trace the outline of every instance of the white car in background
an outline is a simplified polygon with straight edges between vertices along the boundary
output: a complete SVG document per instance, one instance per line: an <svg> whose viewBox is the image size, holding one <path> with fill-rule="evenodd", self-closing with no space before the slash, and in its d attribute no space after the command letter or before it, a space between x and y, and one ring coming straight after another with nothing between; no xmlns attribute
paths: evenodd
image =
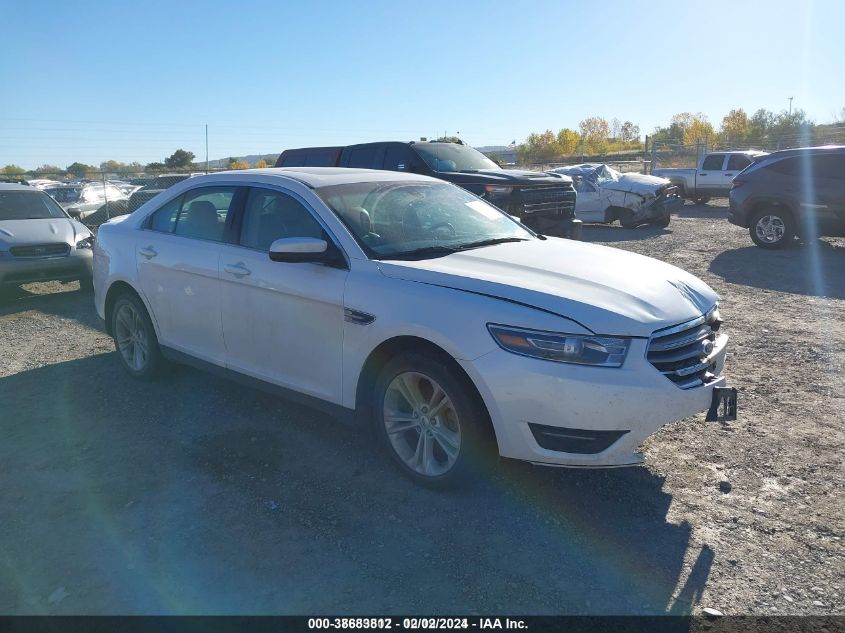
<svg viewBox="0 0 845 633"><path fill-rule="evenodd" d="M71 219L53 199L41 190L27 185L0 184L0 289L38 281L70 281L79 280L83 287L89 289L91 285L94 237L90 230L77 221Z"/></svg>
<svg viewBox="0 0 845 633"><path fill-rule="evenodd" d="M374 425L381 442L404 473L427 486L449 485L479 464L479 452L492 445L502 456L557 466L622 466L642 463L637 447L661 426L731 400L723 374L727 337L721 332L716 293L696 277L665 263L621 250L534 234L491 204L454 185L420 175L370 170L307 167L224 172L180 182L134 212L100 226L94 256L96 309L114 340L121 364L134 378L151 379L168 359L190 362L320 406L350 420Z"/></svg>
<svg viewBox="0 0 845 633"><path fill-rule="evenodd" d="M577 194L576 205L576 216L584 222L611 223L618 220L623 227L630 228L640 225L668 226L672 213L682 209L684 202L677 188L667 179L639 173L621 173L605 164L592 164L588 163L557 168L549 172L571 177Z"/></svg>

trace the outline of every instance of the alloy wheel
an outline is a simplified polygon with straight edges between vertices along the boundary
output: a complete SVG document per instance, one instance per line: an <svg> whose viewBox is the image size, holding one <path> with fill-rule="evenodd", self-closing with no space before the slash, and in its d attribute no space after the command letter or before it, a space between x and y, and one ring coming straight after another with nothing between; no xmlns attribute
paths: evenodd
<svg viewBox="0 0 845 633"><path fill-rule="evenodd" d="M141 316L135 307L127 303L125 303L119 307L115 316L115 338L119 352L127 366L135 371L141 371L146 367L149 357L149 342L146 330Z"/></svg>
<svg viewBox="0 0 845 633"><path fill-rule="evenodd" d="M769 244L774 244L782 240L786 231L786 226L782 218L776 215L762 215L757 221L755 225L755 232L760 241Z"/></svg>
<svg viewBox="0 0 845 633"><path fill-rule="evenodd" d="M410 469L425 477L435 477L445 474L456 464L461 448L461 425L455 406L447 393L433 378L418 372L403 372L394 377L386 388L383 407L383 420L390 444L399 457Z"/></svg>

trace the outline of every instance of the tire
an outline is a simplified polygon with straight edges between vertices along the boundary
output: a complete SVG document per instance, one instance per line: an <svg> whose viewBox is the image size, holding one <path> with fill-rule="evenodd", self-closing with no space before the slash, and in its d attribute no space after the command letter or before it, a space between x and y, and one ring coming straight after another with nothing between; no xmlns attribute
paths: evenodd
<svg viewBox="0 0 845 633"><path fill-rule="evenodd" d="M116 351L121 364L130 376L139 380L150 381L160 375L166 363L159 346L153 325L145 307L139 298L135 294L125 293L118 297L112 309L111 320L111 328Z"/></svg>
<svg viewBox="0 0 845 633"><path fill-rule="evenodd" d="M657 227L663 228L668 227L671 221L671 216L665 216L667 217L660 218L650 223L652 226Z"/></svg>
<svg viewBox="0 0 845 633"><path fill-rule="evenodd" d="M693 199L696 204L706 205L709 202L711 198L709 197L698 197Z"/></svg>
<svg viewBox="0 0 845 633"><path fill-rule="evenodd" d="M395 356L382 367L374 381L372 399L376 437L401 471L412 480L424 486L437 489L451 488L470 479L470 474L486 463L491 453L491 440L486 411L473 387L464 376L437 356L419 352L407 352Z"/></svg>
<svg viewBox="0 0 845 633"><path fill-rule="evenodd" d="M754 213L749 224L749 231L752 241L758 246L768 249L776 249L788 247L793 241L796 235L795 223L790 212L780 207L765 208Z"/></svg>
<svg viewBox="0 0 845 633"><path fill-rule="evenodd" d="M94 286L92 277L85 277L79 280L79 291L86 294L90 294L94 292Z"/></svg>
<svg viewBox="0 0 845 633"><path fill-rule="evenodd" d="M630 229L636 227L639 223L634 220L634 216L633 212L629 209L623 209L618 214L620 225L624 228Z"/></svg>

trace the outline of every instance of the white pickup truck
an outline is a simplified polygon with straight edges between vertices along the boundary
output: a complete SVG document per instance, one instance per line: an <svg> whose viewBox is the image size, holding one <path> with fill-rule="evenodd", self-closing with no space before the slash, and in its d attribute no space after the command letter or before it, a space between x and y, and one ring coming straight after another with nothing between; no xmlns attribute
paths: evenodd
<svg viewBox="0 0 845 633"><path fill-rule="evenodd" d="M768 153L754 150L736 151L715 152L704 155L695 169L674 168L654 169L652 175L668 179L672 184L677 186L681 196L702 204L707 202L713 197L726 197L731 187L733 178L750 164Z"/></svg>

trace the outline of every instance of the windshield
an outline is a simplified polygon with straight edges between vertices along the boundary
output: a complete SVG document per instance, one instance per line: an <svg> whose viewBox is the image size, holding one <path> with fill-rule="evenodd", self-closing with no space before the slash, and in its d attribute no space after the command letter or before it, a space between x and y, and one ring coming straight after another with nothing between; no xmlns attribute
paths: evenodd
<svg viewBox="0 0 845 633"><path fill-rule="evenodd" d="M55 200L60 203L73 203L79 200L81 189L72 187L63 187L59 188L51 188L43 190L47 193Z"/></svg>
<svg viewBox="0 0 845 633"><path fill-rule="evenodd" d="M600 185L607 182L618 181L621 175L620 173L606 165L600 165L595 171L595 182Z"/></svg>
<svg viewBox="0 0 845 633"><path fill-rule="evenodd" d="M425 161L430 168L437 172L453 172L487 170L493 169L498 171L499 166L480 152L472 148L454 143L420 144L410 145Z"/></svg>
<svg viewBox="0 0 845 633"><path fill-rule="evenodd" d="M14 220L60 218L68 217L52 198L40 191L0 191L0 221L7 220Z"/></svg>
<svg viewBox="0 0 845 633"><path fill-rule="evenodd" d="M483 246L488 242L513 241L535 239L533 234L500 210L460 188L446 183L408 182L375 182L330 186L315 191L342 220L368 255L373 258L417 256L421 257L443 255L453 251Z"/></svg>

